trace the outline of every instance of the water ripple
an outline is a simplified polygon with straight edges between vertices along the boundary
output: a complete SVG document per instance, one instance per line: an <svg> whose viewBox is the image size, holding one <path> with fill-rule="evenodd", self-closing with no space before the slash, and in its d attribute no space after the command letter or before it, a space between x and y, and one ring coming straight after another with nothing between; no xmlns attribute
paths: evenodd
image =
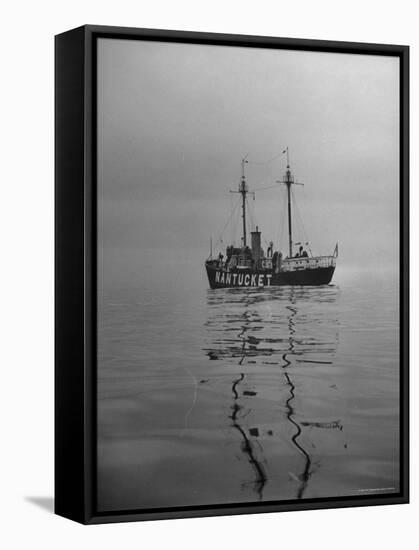
<svg viewBox="0 0 419 550"><path fill-rule="evenodd" d="M233 428L239 432L241 439L241 450L251 466L254 490L262 500L264 491L270 481L270 469L266 465L265 439L263 432L268 435L270 445L275 434L279 434L278 445L283 439L285 433L289 443L303 460L299 472L289 472L290 478L298 483L295 493L295 498L303 498L313 473L311 452L308 447L308 436L302 432L315 426L330 425L337 421L318 422L314 419L304 418L298 407L304 397L300 371L312 370L323 365L332 366L338 343L338 318L334 305L339 291L337 287L329 286L315 288L247 289L209 290L207 295L208 317L205 323L208 345L203 350L210 360L221 362L213 376L220 374L231 365L243 369L233 378L231 388L233 399L231 419ZM265 429L264 410L252 405L251 399L262 399L270 392L276 394L276 419L271 429ZM252 382L254 389L240 392L240 388L246 380ZM247 398L245 407L241 402L243 396ZM248 479L242 482L247 484L252 482ZM326 304L320 309L319 304Z"/></svg>

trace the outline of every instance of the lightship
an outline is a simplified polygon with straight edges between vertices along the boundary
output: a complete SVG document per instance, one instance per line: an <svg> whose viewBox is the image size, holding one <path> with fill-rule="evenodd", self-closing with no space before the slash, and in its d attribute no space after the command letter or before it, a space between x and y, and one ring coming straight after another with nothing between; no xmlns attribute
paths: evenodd
<svg viewBox="0 0 419 550"><path fill-rule="evenodd" d="M209 284L212 289L223 288L248 287L262 287L292 285L326 285L331 282L336 266L338 254L338 243L331 255L316 256L305 249L301 242L293 243L293 234L291 194L291 186L296 185L303 185L294 179L290 166L288 148L286 149L287 165L283 179L277 182L285 185L287 192L288 251L286 255L276 248L272 240L265 253L261 245L261 232L257 226L250 233L250 247L248 243L247 220L247 194L255 194L248 189L245 173L245 165L248 161L246 157L241 160L242 175L237 191L230 191L241 195L242 228L241 245L237 247L231 244L226 247L225 255L220 252L217 258L213 257L212 244L210 254L205 263Z"/></svg>

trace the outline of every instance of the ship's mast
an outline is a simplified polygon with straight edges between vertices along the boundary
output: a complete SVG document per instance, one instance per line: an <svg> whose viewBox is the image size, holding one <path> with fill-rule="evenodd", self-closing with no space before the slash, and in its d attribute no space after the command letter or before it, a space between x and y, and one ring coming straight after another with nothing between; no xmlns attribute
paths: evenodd
<svg viewBox="0 0 419 550"><path fill-rule="evenodd" d="M243 232L243 247L246 247L247 242L246 241L246 199L247 187L245 177L245 165L247 162L246 157L242 159L242 173L240 185L239 190L242 196L242 210Z"/></svg>
<svg viewBox="0 0 419 550"><path fill-rule="evenodd" d="M248 163L247 155L241 160L241 180L239 184L239 188L238 191L229 191L232 193L240 193L242 197L242 211L243 233L242 240L244 248L247 244L246 221L246 197L249 192L248 189L245 176L245 164ZM255 193L250 192L251 195Z"/></svg>
<svg viewBox="0 0 419 550"><path fill-rule="evenodd" d="M293 182L293 178L291 174L289 162L289 152L287 146L287 168L285 176L284 181L287 187L288 211L288 225L289 247L289 257L292 258L292 225L291 202L291 186Z"/></svg>
<svg viewBox="0 0 419 550"><path fill-rule="evenodd" d="M289 153L288 147L286 148L287 158L287 166L285 175L282 181L278 182L286 185L287 189L288 211L288 238L289 254L289 258L292 258L293 254L292 229L292 222L291 199L291 185L304 185L294 181L294 177L291 172L290 168Z"/></svg>

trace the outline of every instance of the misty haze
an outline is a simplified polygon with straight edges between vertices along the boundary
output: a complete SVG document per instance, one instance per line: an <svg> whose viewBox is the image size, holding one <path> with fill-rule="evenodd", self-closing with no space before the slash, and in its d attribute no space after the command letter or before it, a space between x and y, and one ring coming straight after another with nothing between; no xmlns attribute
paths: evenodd
<svg viewBox="0 0 419 550"><path fill-rule="evenodd" d="M399 492L399 107L399 59L387 57L109 39L99 39L98 56L98 504L101 511L379 494ZM239 257L237 268L255 269L255 262L271 276L262 280L249 275L250 288L214 288L231 270L235 250L239 256L248 244L248 256ZM292 270L321 268L331 268L327 281L281 278ZM292 238L288 226L287 165L297 185L290 186ZM214 267L213 285L205 268ZM262 240L255 259L255 238ZM244 169L246 187L240 187Z"/></svg>

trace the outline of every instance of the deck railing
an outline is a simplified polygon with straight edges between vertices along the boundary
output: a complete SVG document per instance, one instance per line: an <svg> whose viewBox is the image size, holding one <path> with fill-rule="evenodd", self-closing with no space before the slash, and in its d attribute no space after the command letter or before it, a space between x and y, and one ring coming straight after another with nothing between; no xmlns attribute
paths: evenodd
<svg viewBox="0 0 419 550"><path fill-rule="evenodd" d="M312 257L290 258L282 260L280 270L283 271L296 271L304 269L311 269L332 267L336 266L336 256L319 256L317 257Z"/></svg>

